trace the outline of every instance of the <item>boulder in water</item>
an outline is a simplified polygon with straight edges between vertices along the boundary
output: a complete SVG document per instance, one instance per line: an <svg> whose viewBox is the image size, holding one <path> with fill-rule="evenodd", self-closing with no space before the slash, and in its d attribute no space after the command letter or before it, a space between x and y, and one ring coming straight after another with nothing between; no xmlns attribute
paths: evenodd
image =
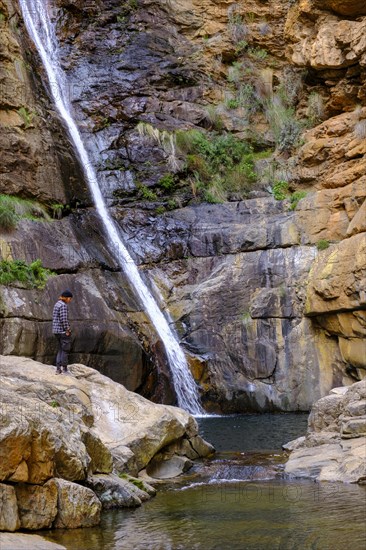
<svg viewBox="0 0 366 550"><path fill-rule="evenodd" d="M289 443L283 448L293 450L285 467L285 473L291 477L313 479L317 481L328 481L361 482L366 476L366 459L365 455L366 443L366 379L338 391L333 389L331 393L314 404L309 419L308 430L306 436Z"/></svg>

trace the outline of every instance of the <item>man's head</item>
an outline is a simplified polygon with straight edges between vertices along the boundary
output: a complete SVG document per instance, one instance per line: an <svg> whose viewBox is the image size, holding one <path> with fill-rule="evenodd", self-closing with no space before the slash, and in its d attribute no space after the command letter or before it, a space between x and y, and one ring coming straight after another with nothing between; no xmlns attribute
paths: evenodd
<svg viewBox="0 0 366 550"><path fill-rule="evenodd" d="M72 301L73 295L71 291L69 290L64 290L60 296L60 299L66 303L68 303Z"/></svg>

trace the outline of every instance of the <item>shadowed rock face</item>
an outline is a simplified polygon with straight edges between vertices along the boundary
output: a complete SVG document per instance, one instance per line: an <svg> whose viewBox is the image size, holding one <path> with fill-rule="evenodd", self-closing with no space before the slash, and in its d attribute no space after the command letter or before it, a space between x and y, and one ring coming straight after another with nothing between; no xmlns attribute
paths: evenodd
<svg viewBox="0 0 366 550"><path fill-rule="evenodd" d="M150 202L141 198L140 184L156 190L162 176L172 171L168 152L154 140L136 130L137 122L145 122L162 131L192 128L212 128L209 104L218 104L225 130L245 136L242 112L225 108L228 70L238 56L232 36L239 31L227 11L209 0L174 3L147 1L141 7L112 0L101 3L57 0L61 57L75 114L98 173L106 200L144 277L154 282L176 326L208 410L228 412L307 409L333 386L350 383L349 374L360 379L364 372L365 301L363 291L364 271L365 139L366 109L358 106L365 98L365 17L362 3L330 0L326 3L299 1L290 8L285 2L250 0L241 15L250 45L271 52L273 82L281 81L286 70L303 76L303 87L294 104L301 119L307 111L307 95L315 92L321 95L324 109L315 127L304 132L302 144L285 162L286 177L294 188L308 192L293 212L288 201L274 201L264 184L246 201L196 205L190 191L182 190L173 210L158 215L156 207L167 207L169 196ZM64 205L63 217L50 223L22 220L15 232L0 232L1 258L42 259L43 265L57 272L43 291L1 287L0 353L26 355L52 364L56 348L50 328L52 306L60 291L70 286L76 295L69 309L75 333L71 361L83 362L157 402L175 403L163 347L116 264L93 208L74 155L41 82L44 76L33 47L16 27L15 2L0 0L0 12L5 14L0 53L5 64L0 112L2 168L0 191ZM251 126L270 144L267 122L259 114ZM248 69L260 72L264 66L252 60ZM324 251L316 247L320 240L332 245ZM177 172L184 170L184 162L178 158ZM23 64L32 63L33 72Z"/></svg>

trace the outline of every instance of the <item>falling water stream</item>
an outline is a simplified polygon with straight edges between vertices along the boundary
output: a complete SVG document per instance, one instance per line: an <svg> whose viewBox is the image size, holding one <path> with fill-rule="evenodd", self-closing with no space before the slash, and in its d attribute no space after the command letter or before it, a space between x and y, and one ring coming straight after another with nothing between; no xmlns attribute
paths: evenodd
<svg viewBox="0 0 366 550"><path fill-rule="evenodd" d="M165 348L172 374L173 382L179 406L192 414L201 415L205 412L199 402L198 390L191 373L184 354L177 339L151 293L143 281L137 267L123 243L120 236L119 231L109 212L101 192L96 174L73 116L66 91L66 78L59 61L59 47L54 27L49 14L51 7L48 0L19 0L24 20L29 33L36 46L46 71L52 96L56 107L63 120L78 156L98 213L102 221L110 242L113 246L113 252L161 339Z"/></svg>

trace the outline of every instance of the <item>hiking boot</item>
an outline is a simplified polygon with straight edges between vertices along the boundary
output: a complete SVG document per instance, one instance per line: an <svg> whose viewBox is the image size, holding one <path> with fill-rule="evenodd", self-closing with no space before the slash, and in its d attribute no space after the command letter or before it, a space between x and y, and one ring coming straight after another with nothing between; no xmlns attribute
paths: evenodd
<svg viewBox="0 0 366 550"><path fill-rule="evenodd" d="M62 374L62 373L61 369L57 368L55 374L58 375Z"/></svg>

